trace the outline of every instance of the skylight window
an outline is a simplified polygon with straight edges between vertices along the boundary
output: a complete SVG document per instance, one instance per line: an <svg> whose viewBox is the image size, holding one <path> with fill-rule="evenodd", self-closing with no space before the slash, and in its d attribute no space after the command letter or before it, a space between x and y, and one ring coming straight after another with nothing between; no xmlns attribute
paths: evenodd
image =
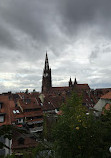
<svg viewBox="0 0 111 158"><path fill-rule="evenodd" d="M13 110L13 113L16 114L16 112L17 111Z"/></svg>
<svg viewBox="0 0 111 158"><path fill-rule="evenodd" d="M16 110L16 113L20 113L19 110Z"/></svg>
<svg viewBox="0 0 111 158"><path fill-rule="evenodd" d="M17 112L17 114L21 112L18 110L13 110L13 113L16 114Z"/></svg>

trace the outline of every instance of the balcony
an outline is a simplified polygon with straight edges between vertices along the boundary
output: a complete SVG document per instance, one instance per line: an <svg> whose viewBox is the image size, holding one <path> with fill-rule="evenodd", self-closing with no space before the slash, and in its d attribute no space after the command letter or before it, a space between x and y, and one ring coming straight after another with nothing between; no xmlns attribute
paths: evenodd
<svg viewBox="0 0 111 158"><path fill-rule="evenodd" d="M41 123L43 123L43 118L42 120L36 121L32 120L31 122L27 122L28 125L36 124Z"/></svg>
<svg viewBox="0 0 111 158"><path fill-rule="evenodd" d="M41 127L37 127L31 128L29 129L31 133L40 132L41 131L42 133L43 129L43 126L39 126Z"/></svg>

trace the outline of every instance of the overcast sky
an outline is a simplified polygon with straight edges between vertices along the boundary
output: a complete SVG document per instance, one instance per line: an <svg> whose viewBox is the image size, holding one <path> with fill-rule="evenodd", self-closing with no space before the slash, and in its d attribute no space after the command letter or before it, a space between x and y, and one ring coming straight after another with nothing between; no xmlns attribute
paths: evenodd
<svg viewBox="0 0 111 158"><path fill-rule="evenodd" d="M42 90L41 89L41 83L44 64L46 50L47 50L49 59L49 63L52 70L52 76L53 86L67 86L71 75L73 81L76 75L78 83L88 83L91 88L96 88L111 87L111 0L0 0L0 92L4 92L11 91L16 92L22 91L28 88L31 92L34 88L38 91Z"/></svg>

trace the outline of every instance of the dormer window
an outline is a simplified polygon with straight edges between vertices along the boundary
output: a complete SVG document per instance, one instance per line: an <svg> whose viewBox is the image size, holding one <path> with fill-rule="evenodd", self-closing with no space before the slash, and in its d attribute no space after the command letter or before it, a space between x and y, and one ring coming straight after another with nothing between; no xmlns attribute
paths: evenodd
<svg viewBox="0 0 111 158"><path fill-rule="evenodd" d="M18 110L16 110L16 113L20 113L20 111Z"/></svg>
<svg viewBox="0 0 111 158"><path fill-rule="evenodd" d="M18 118L17 121L18 125L20 122L20 124L24 122L23 118Z"/></svg>
<svg viewBox="0 0 111 158"><path fill-rule="evenodd" d="M13 110L13 113L16 114L16 112L17 111Z"/></svg>
<svg viewBox="0 0 111 158"><path fill-rule="evenodd" d="M15 114L19 114L21 112L18 110L13 110L14 115Z"/></svg>

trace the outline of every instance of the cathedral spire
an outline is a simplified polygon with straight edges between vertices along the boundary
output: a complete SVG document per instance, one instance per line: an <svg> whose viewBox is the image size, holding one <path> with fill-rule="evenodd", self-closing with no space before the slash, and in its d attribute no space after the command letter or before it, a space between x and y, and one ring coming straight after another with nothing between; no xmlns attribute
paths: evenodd
<svg viewBox="0 0 111 158"><path fill-rule="evenodd" d="M78 84L77 83L76 76L75 78L74 85Z"/></svg>
<svg viewBox="0 0 111 158"><path fill-rule="evenodd" d="M47 52L46 50L46 54L45 63L45 69L44 67L45 70L49 70L49 65Z"/></svg>
<svg viewBox="0 0 111 158"><path fill-rule="evenodd" d="M72 83L71 76L69 82L69 87L72 87Z"/></svg>

